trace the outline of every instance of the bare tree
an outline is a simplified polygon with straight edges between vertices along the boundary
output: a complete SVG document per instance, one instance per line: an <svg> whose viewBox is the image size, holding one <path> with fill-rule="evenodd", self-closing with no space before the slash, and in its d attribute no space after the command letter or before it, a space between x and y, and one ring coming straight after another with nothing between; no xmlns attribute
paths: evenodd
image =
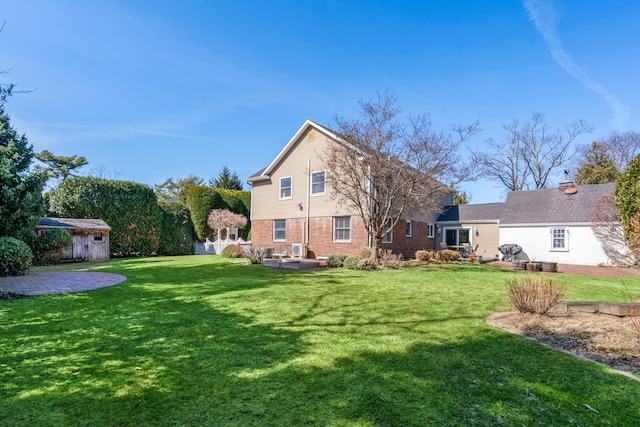
<svg viewBox="0 0 640 427"><path fill-rule="evenodd" d="M469 176L469 167L464 168L458 152L459 145L478 131L478 123L454 127L450 133L434 131L428 115L409 116L404 120L399 117L400 109L395 106L397 98L386 92L380 93L375 101L360 101L361 119L352 121L336 117L340 135L340 140L330 145L322 156L328 171L332 197L352 208L364 222L371 242L372 258L376 259L379 245L383 237L390 233L401 217L421 212L439 212L441 197L453 191L452 187L461 180L461 176Z"/></svg>
<svg viewBox="0 0 640 427"><path fill-rule="evenodd" d="M593 130L584 120L579 120L566 125L561 129L554 129L545 122L545 115L536 112L530 121L521 123L517 119L504 126L505 136L503 143L497 143L492 140L488 141L493 149L489 152L476 152L473 159L480 167L484 176L499 181L510 191L518 191L528 189L538 189L546 187L550 174L570 160L574 153L573 143L578 136Z"/></svg>
<svg viewBox="0 0 640 427"><path fill-rule="evenodd" d="M621 133L614 131L601 141L607 153L614 160L617 171L625 171L628 165L634 158L640 154L640 133L632 131L629 131Z"/></svg>
<svg viewBox="0 0 640 427"><path fill-rule="evenodd" d="M637 262L632 251L628 246L615 204L615 197L613 193L608 193L601 197L594 207L591 218L591 228L596 238L600 243L606 255L616 263L627 265L633 265Z"/></svg>

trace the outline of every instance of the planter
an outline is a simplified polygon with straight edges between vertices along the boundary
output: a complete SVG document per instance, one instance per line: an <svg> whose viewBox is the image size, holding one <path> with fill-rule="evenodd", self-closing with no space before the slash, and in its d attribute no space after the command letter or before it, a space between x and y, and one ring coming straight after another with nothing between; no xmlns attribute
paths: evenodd
<svg viewBox="0 0 640 427"><path fill-rule="evenodd" d="M525 270L527 265L528 261L520 260L514 260L513 262L512 260L513 269L516 270Z"/></svg>
<svg viewBox="0 0 640 427"><path fill-rule="evenodd" d="M558 270L557 263L555 262L541 262L541 271L546 272L557 272Z"/></svg>
<svg viewBox="0 0 640 427"><path fill-rule="evenodd" d="M537 272L541 270L541 263L537 262L529 262L528 264L527 262L526 269L528 271L532 271Z"/></svg>

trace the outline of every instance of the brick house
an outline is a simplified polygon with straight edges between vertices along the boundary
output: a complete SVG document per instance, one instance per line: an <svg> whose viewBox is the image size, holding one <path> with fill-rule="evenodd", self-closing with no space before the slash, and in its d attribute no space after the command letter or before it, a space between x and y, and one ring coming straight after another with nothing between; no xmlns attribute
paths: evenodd
<svg viewBox="0 0 640 427"><path fill-rule="evenodd" d="M332 197L330 179L321 158L323 151L330 145L341 139L332 131L307 119L267 167L248 178L247 182L251 185L251 222L252 226L251 237L253 247L273 248L275 253L286 251L291 254L302 247L308 258L324 257L337 253L358 255L363 248L370 247L367 231L360 217L346 206L340 204ZM412 258L417 249L436 250L436 221L439 213L425 212L410 218L402 218L391 233L384 239L380 247ZM453 195L448 195L441 203L442 207L453 204Z"/></svg>

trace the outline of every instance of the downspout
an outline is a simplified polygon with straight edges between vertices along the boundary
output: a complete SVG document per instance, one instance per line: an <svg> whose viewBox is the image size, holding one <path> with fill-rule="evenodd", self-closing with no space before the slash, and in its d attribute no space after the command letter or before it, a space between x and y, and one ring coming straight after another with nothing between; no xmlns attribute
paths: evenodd
<svg viewBox="0 0 640 427"><path fill-rule="evenodd" d="M308 157L307 165L307 169L308 181L307 189L306 212L306 218L303 240L303 244L308 244L309 240L309 229L310 207L310 200L311 182L310 159Z"/></svg>

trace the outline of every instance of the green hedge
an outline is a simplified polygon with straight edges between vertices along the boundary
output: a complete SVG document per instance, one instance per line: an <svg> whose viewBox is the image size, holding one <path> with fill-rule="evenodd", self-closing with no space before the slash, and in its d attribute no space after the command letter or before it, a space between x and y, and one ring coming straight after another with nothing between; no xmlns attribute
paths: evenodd
<svg viewBox="0 0 640 427"><path fill-rule="evenodd" d="M193 243L195 240L195 231L190 217L189 210L186 206L179 203L159 203L162 210L162 236L160 248L160 253L167 255L186 255L193 254Z"/></svg>
<svg viewBox="0 0 640 427"><path fill-rule="evenodd" d="M110 235L110 251L113 256L120 256L149 255L158 252L160 248L162 219L162 212L157 202L155 194L151 188L142 184L128 181L110 180L87 176L68 178L61 183L57 190L52 193L49 199L51 211L57 216L71 218L101 218L112 228Z"/></svg>
<svg viewBox="0 0 640 427"><path fill-rule="evenodd" d="M247 218L247 225L239 231L239 236L248 241L249 233L251 228L250 219L250 201L251 193L246 191L222 189L214 189L219 192L227 206L227 209L231 212L243 215Z"/></svg>
<svg viewBox="0 0 640 427"><path fill-rule="evenodd" d="M617 210L624 228L625 238L629 241L640 236L640 229L634 226L632 219L640 210L640 155L632 160L626 170L618 178L615 194L615 198Z"/></svg>
<svg viewBox="0 0 640 427"><path fill-rule="evenodd" d="M216 209L226 209L227 206L219 192L211 187L203 186L195 186L190 188L187 197L187 203L190 213L192 222L195 230L196 236L199 241L203 241L213 233L207 223L207 218L211 210Z"/></svg>

